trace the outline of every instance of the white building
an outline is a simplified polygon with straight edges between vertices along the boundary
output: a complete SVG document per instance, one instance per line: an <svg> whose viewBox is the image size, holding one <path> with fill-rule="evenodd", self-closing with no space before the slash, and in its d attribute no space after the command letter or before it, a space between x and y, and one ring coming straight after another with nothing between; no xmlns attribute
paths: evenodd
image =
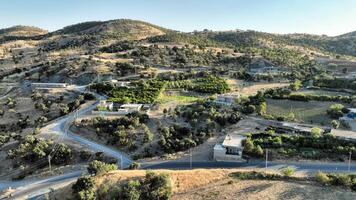
<svg viewBox="0 0 356 200"><path fill-rule="evenodd" d="M100 108L104 108L106 110L112 111L113 109L113 102L109 102L105 100L100 100L98 107L97 105L98 110Z"/></svg>
<svg viewBox="0 0 356 200"><path fill-rule="evenodd" d="M214 147L214 160L219 161L227 161L231 160L236 161L241 161L242 159L242 153L243 149L242 142L245 138L244 136L240 135L232 135L228 134L225 138L222 144L216 144Z"/></svg>
<svg viewBox="0 0 356 200"><path fill-rule="evenodd" d="M218 95L216 99L214 101L215 103L229 106L234 104L236 100L239 96L237 95Z"/></svg>
<svg viewBox="0 0 356 200"><path fill-rule="evenodd" d="M142 109L143 105L144 104L124 104L120 106L120 109L127 109L129 113L134 112L138 112Z"/></svg>

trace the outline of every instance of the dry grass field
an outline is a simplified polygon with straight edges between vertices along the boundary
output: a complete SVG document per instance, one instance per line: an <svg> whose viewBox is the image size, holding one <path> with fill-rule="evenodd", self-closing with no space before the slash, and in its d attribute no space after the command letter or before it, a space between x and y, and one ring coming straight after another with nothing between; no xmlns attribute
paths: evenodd
<svg viewBox="0 0 356 200"><path fill-rule="evenodd" d="M172 200L208 200L225 199L229 200L242 199L246 200L265 199L321 199L341 199L350 200L356 198L356 193L351 192L340 188L332 187L323 187L310 182L273 181L263 180L239 180L229 176L229 174L239 170L232 170L216 169L208 170L199 169L195 170L185 170L181 171L163 170L157 170L156 173L165 173L170 176L173 192ZM104 185L110 185L119 184L130 179L139 179L145 177L146 171L142 170L134 170L132 171L115 171L96 178L96 187L97 189ZM52 198L62 199L69 198L71 193L70 185L56 192L52 196ZM63 196L65 193L67 196Z"/></svg>
<svg viewBox="0 0 356 200"><path fill-rule="evenodd" d="M267 99L267 113L270 114L279 116L282 115L288 115L291 111L295 116L295 120L299 122L325 124L330 124L332 119L326 114L326 110L335 103L331 102L323 102L313 101L307 102L299 101L283 100L279 100Z"/></svg>

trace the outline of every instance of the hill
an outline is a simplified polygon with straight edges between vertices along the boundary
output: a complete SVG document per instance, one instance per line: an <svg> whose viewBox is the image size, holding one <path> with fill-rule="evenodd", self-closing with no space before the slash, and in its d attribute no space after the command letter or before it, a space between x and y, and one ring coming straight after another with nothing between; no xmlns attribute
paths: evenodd
<svg viewBox="0 0 356 200"><path fill-rule="evenodd" d="M2 29L0 29L0 37L3 36L24 37L26 37L35 36L47 34L47 31L37 27L29 26L13 26L13 27Z"/></svg>
<svg viewBox="0 0 356 200"><path fill-rule="evenodd" d="M112 39L127 40L138 40L165 34L164 29L160 27L144 22L135 20L123 19L117 19L119 20L102 21L98 21L86 22L73 25L65 27L64 28L54 32L53 35L82 35L101 36Z"/></svg>

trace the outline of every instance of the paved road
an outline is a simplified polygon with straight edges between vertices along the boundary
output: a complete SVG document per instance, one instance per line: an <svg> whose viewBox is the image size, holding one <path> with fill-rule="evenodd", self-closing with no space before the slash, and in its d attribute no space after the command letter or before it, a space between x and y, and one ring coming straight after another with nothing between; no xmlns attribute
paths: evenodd
<svg viewBox="0 0 356 200"><path fill-rule="evenodd" d="M320 171L332 173L348 173L348 163L333 163L311 162L290 162L286 163L278 162L268 162L267 165L268 169L277 170L283 167L289 166L294 168L298 172L303 172L311 174ZM248 163L244 162L216 162L212 161L202 162L192 162L192 168L195 169L202 168L206 169L217 168L237 168L260 169L265 168L265 161L252 161ZM146 163L142 163L141 165L143 169L190 169L190 162L184 162L166 161L168 162ZM349 170L353 173L356 173L356 163L352 163Z"/></svg>
<svg viewBox="0 0 356 200"><path fill-rule="evenodd" d="M34 180L0 182L0 190L4 189L8 187L17 188L17 189L12 198L14 199L35 197L49 192L50 190L75 181L78 177L84 173L84 171L77 171L72 173L36 181ZM318 171L333 173L348 173L348 163L328 163L306 162L290 163L268 162L268 170L278 170L281 168L288 166L293 167L298 172L303 172L308 174L312 174ZM265 169L265 161L254 160L249 163L243 162L215 162L211 161L205 162L192 162L192 169L215 169L219 168L226 169ZM160 162L142 163L142 169L162 169L185 170L191 169L189 162L165 161L167 162ZM352 163L350 169L352 173L356 173L356 163Z"/></svg>
<svg viewBox="0 0 356 200"><path fill-rule="evenodd" d="M18 181L0 182L0 190L3 190L9 187L14 188L16 188L16 192L12 193L12 197L9 199L30 199L37 196L50 192L50 191L59 187L63 184L67 185L68 184L77 180L78 177L83 174L87 172L84 171L78 171L74 172L58 176L44 179L40 180L28 180ZM0 198L1 200L1 195Z"/></svg>
<svg viewBox="0 0 356 200"><path fill-rule="evenodd" d="M64 137L62 138L77 142L87 147L95 152L102 152L109 156L111 156L117 159L120 168L125 168L129 166L132 162L132 160L126 154L122 152L105 146L101 144L96 143L80 136L69 131L69 128L76 118L83 116L91 112L99 103L98 101L91 105L87 105L80 109L66 116L52 122L46 126L41 129L41 133L50 133L59 135ZM97 94L97 99L103 99L103 97Z"/></svg>

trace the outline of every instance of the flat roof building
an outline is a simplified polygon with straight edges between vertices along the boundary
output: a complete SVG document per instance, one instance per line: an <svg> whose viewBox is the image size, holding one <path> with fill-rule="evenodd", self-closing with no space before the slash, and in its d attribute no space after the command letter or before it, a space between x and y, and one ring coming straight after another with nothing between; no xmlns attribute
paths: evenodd
<svg viewBox="0 0 356 200"><path fill-rule="evenodd" d="M241 135L231 134L227 134L222 144L216 144L214 147L214 160L219 161L226 161L230 160L240 161L242 160L243 144L243 140L245 140L245 137Z"/></svg>

